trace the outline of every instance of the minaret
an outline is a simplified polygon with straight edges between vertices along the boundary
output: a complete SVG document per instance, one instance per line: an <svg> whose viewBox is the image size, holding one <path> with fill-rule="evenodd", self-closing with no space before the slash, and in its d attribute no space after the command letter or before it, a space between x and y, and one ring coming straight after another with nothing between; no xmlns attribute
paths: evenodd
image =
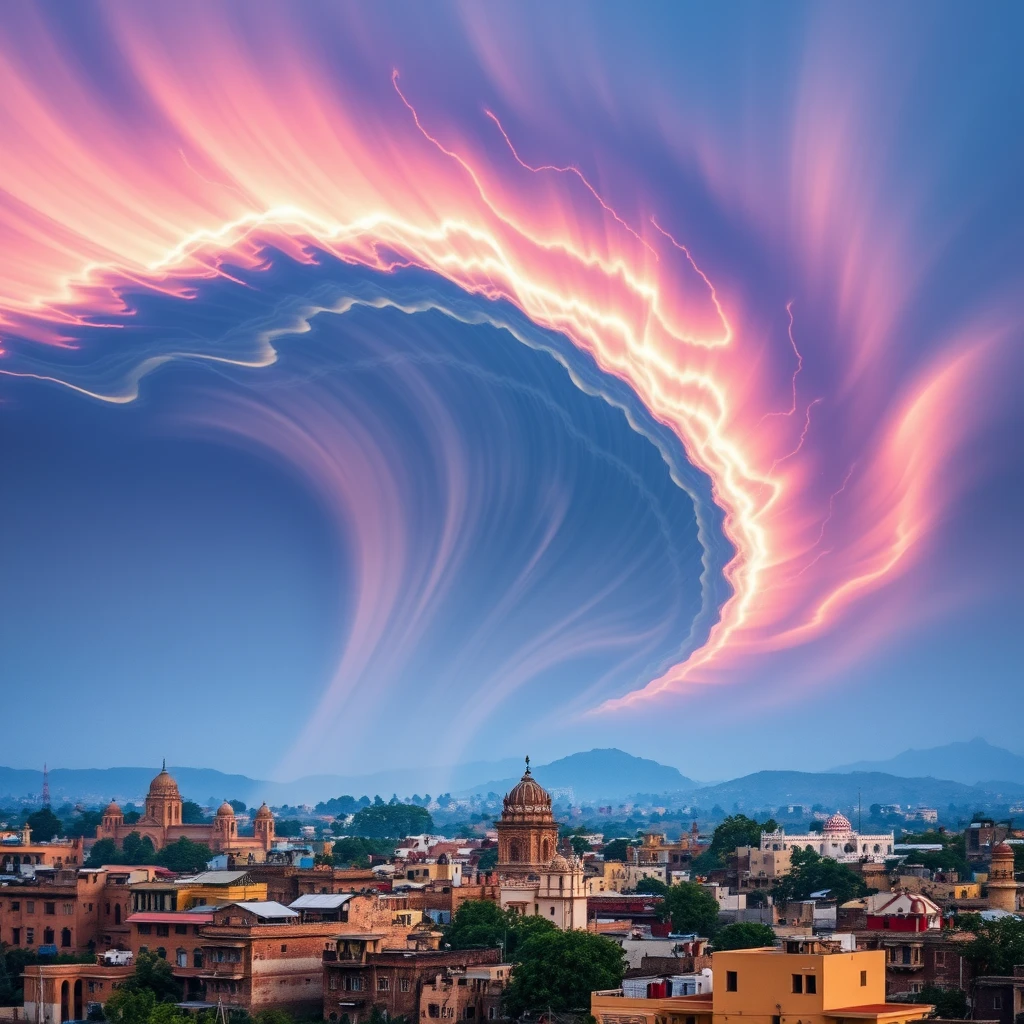
<svg viewBox="0 0 1024 1024"><path fill-rule="evenodd" d="M1001 909L1011 913L1017 913L1017 896L1018 886L1014 874L1014 849L1005 842L1001 842L993 848L987 885L989 908L994 909Z"/></svg>

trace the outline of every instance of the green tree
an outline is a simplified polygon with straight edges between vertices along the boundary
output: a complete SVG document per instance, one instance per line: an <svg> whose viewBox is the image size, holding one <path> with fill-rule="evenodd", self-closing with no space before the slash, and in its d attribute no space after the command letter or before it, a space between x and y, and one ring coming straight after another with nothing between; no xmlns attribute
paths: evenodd
<svg viewBox="0 0 1024 1024"><path fill-rule="evenodd" d="M155 856L156 863L178 873L196 873L205 870L207 864L213 855L211 849L205 844L194 842L183 836L174 843L170 844L159 851Z"/></svg>
<svg viewBox="0 0 1024 1024"><path fill-rule="evenodd" d="M101 823L102 815L96 811L87 811L74 815L64 821L64 834L71 838L94 836L97 828Z"/></svg>
<svg viewBox="0 0 1024 1024"><path fill-rule="evenodd" d="M636 883L635 890L638 893L663 895L668 891L668 887L664 882L657 878L651 877L642 878Z"/></svg>
<svg viewBox="0 0 1024 1024"><path fill-rule="evenodd" d="M343 868L350 867L357 867L364 868L370 866L370 857L374 855L386 857L390 857L394 854L395 846L394 841L368 839L364 837L343 837L334 843L332 851L332 858L334 866Z"/></svg>
<svg viewBox="0 0 1024 1024"><path fill-rule="evenodd" d="M484 850L480 853L477 864L479 872L489 873L495 870L498 860L498 851L496 847L492 847Z"/></svg>
<svg viewBox="0 0 1024 1024"><path fill-rule="evenodd" d="M716 932L713 944L713 951L754 948L774 946L775 942L775 932L769 925L753 922L737 922L723 927Z"/></svg>
<svg viewBox="0 0 1024 1024"><path fill-rule="evenodd" d="M935 1015L942 1019L967 1019L970 1013L966 993L960 989L947 989L935 986L924 986L920 992L913 995L912 1001L916 1003L931 1004L935 1006Z"/></svg>
<svg viewBox="0 0 1024 1024"><path fill-rule="evenodd" d="M176 1001L181 999L181 985L174 976L171 964L154 953L145 952L138 955L135 962L135 973L121 988L132 987L138 990L152 992L157 1001Z"/></svg>
<svg viewBox="0 0 1024 1024"><path fill-rule="evenodd" d="M552 928L531 936L521 944L505 997L505 1009L513 1019L531 1011L575 1012L588 1013L591 991L616 988L621 984L625 966L624 952L617 944L601 936L581 930L561 931Z"/></svg>
<svg viewBox="0 0 1024 1024"><path fill-rule="evenodd" d="M112 1024L148 1024L150 1015L156 1003L155 994L151 991L130 986L130 978L121 987L111 995L105 1004L104 1009L106 1020Z"/></svg>
<svg viewBox="0 0 1024 1024"><path fill-rule="evenodd" d="M237 799L230 799L228 802L233 809L237 814L241 814L245 812L247 808L245 802Z"/></svg>
<svg viewBox="0 0 1024 1024"><path fill-rule="evenodd" d="M362 809L355 814L349 830L354 835L372 838L390 838L399 839L405 836L431 832L434 826L431 816L425 808L412 804L389 804L379 803Z"/></svg>
<svg viewBox="0 0 1024 1024"><path fill-rule="evenodd" d="M121 855L112 839L106 838L97 841L91 848L89 855L85 862L85 867L98 867L108 864L120 864Z"/></svg>
<svg viewBox="0 0 1024 1024"><path fill-rule="evenodd" d="M1024 962L1024 921L1012 916L990 921L983 920L978 914L960 915L957 919L958 927L973 933L975 938L963 946L962 954L973 966L977 975L1012 975L1015 966Z"/></svg>
<svg viewBox="0 0 1024 1024"><path fill-rule="evenodd" d="M603 850L603 856L606 861L625 861L627 857L627 850L630 842L624 838L619 838L606 843Z"/></svg>
<svg viewBox="0 0 1024 1024"><path fill-rule="evenodd" d="M709 891L697 883L683 882L668 888L659 911L660 919L670 921L672 930L677 933L696 933L700 935L710 937L714 936L717 926L719 907L718 902Z"/></svg>
<svg viewBox="0 0 1024 1024"><path fill-rule="evenodd" d="M282 837L296 837L301 835L302 822L296 819L283 819L275 823L275 835Z"/></svg>
<svg viewBox="0 0 1024 1024"><path fill-rule="evenodd" d="M287 1012L279 1008L267 1008L256 1013L253 1019L256 1024L294 1024L294 1018ZM394 1022L399 1018L391 1018Z"/></svg>
<svg viewBox="0 0 1024 1024"><path fill-rule="evenodd" d="M181 815L182 824L197 824L204 823L206 820L202 807L194 801L188 800L182 802Z"/></svg>
<svg viewBox="0 0 1024 1024"><path fill-rule="evenodd" d="M139 832L134 831L123 839L122 848L121 864L151 864L155 862L156 852L151 839L147 836L143 837Z"/></svg>
<svg viewBox="0 0 1024 1024"><path fill-rule="evenodd" d="M760 844L761 833L775 831L778 827L777 822L770 818L761 823L743 814L734 814L726 817L714 830L709 848L700 859L703 868L724 866L727 858L739 846L756 846Z"/></svg>
<svg viewBox="0 0 1024 1024"><path fill-rule="evenodd" d="M453 949L492 948L500 946L505 940L507 931L510 925L510 917L498 904L488 900L463 901L453 916L451 922L445 930L445 940Z"/></svg>
<svg viewBox="0 0 1024 1024"><path fill-rule="evenodd" d="M868 895L870 891L859 875L848 867L830 858L824 858L811 849L802 850L796 849L792 852L790 873L780 879L771 892L777 902L809 899L812 892L828 890L831 897L841 904L849 900Z"/></svg>
<svg viewBox="0 0 1024 1024"><path fill-rule="evenodd" d="M503 947L508 962L516 962L518 950L526 944L531 937L555 930L555 926L543 917L520 915L505 911L497 904L491 901L478 900L463 902L445 930L445 942L454 949L485 948Z"/></svg>
<svg viewBox="0 0 1024 1024"><path fill-rule="evenodd" d="M63 823L53 812L49 807L45 807L31 814L26 819L26 823L31 829L32 841L37 842L48 842L63 834Z"/></svg>

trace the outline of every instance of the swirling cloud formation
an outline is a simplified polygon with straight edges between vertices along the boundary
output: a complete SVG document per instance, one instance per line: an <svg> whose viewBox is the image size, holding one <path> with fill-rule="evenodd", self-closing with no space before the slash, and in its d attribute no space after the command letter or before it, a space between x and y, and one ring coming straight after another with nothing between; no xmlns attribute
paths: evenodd
<svg viewBox="0 0 1024 1024"><path fill-rule="evenodd" d="M50 380L107 402L134 401L149 375L172 360L200 360L234 375L251 368L254 394L209 394L183 419L280 454L315 482L345 528L356 588L337 668L303 744L372 686L387 691L439 637L433 611L465 574L507 495L533 493L512 571L479 578L478 612L446 669L453 678L493 639L493 623L521 614L508 650L493 648L474 722L575 652L624 649L613 673L594 663L569 702L580 712L645 706L691 687L743 678L767 654L859 623L862 643L906 619L885 596L921 562L937 524L969 479L960 453L988 424L1021 308L1013 260L964 276L956 250L969 245L980 192L955 177L983 173L921 117L940 62L891 59L917 30L893 15L885 26L787 11L786 37L751 11L754 50L715 21L614 22L589 9L453 8L447 13L347 6L102 5L12 8L1 31L0 304L7 389ZM632 551L613 551L596 530L575 582L545 577L572 500L563 480L517 477L522 439L513 427L484 445L472 433L471 397L450 392L452 374L501 391L602 459L611 458L538 385L502 364L509 339L557 359L549 365L628 423L660 461L685 505L677 506L620 456L613 472L638 500ZM667 553L669 602L602 619L602 607L644 578L658 552ZM304 393L259 391L259 369L280 363L286 349ZM684 570L672 552L700 538L700 569ZM391 372L362 393L358 374L370 366ZM417 536L418 510L432 508L429 538ZM404 410L405 422L382 422L383 408ZM561 609L537 596L561 588ZM347 317L343 344L327 343ZM202 307L203 320L170 309ZM345 373L317 375L317 361Z"/></svg>

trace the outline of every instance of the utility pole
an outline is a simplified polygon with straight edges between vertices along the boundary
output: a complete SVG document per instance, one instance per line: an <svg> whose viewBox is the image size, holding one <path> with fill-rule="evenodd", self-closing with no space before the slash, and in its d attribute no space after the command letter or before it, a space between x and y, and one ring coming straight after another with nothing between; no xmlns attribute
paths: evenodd
<svg viewBox="0 0 1024 1024"><path fill-rule="evenodd" d="M49 808L51 803L48 776L48 768L46 763L44 761L42 792L42 803L44 808Z"/></svg>

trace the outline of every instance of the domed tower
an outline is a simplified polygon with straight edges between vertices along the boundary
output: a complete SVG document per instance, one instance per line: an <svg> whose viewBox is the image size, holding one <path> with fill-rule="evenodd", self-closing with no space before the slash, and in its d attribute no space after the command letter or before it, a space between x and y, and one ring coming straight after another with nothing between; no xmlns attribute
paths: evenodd
<svg viewBox="0 0 1024 1024"><path fill-rule="evenodd" d="M263 801L254 818L254 835L265 850L271 849L274 841L275 834L274 817L268 806Z"/></svg>
<svg viewBox="0 0 1024 1024"><path fill-rule="evenodd" d="M990 909L1000 909L1013 913L1017 912L1017 897L1018 885L1014 876L1014 856L1013 847L1002 841L992 851L989 878L987 883L988 901Z"/></svg>
<svg viewBox="0 0 1024 1024"><path fill-rule="evenodd" d="M124 818L122 810L118 804L112 800L103 811L101 821L100 829L102 833L98 838L116 838L119 829L124 823Z"/></svg>
<svg viewBox="0 0 1024 1024"><path fill-rule="evenodd" d="M559 828L553 818L551 797L532 777L527 757L525 771L519 783L505 796L502 816L495 826L498 833L498 873L507 876L539 875L550 863L556 852Z"/></svg>
<svg viewBox="0 0 1024 1024"><path fill-rule="evenodd" d="M212 836L215 848L219 850L230 846L237 837L237 822L234 809L228 801L224 801L217 810L212 827L213 831Z"/></svg>
<svg viewBox="0 0 1024 1024"><path fill-rule="evenodd" d="M175 781L166 770L166 762L164 762L162 769L151 783L145 803L145 819L164 827L181 824L182 801L178 787Z"/></svg>

